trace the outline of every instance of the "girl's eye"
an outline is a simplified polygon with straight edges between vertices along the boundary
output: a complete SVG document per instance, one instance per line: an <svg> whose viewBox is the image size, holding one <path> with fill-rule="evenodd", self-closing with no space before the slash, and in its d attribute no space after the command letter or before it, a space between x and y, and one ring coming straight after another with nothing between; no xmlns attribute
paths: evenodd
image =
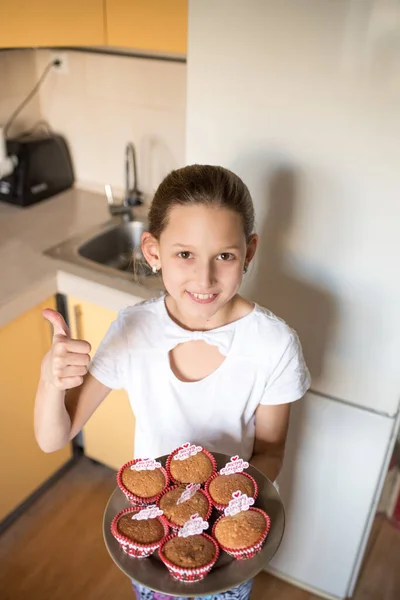
<svg viewBox="0 0 400 600"><path fill-rule="evenodd" d="M226 261L230 261L234 259L235 258L233 254L231 253L222 253L218 256L218 260Z"/></svg>
<svg viewBox="0 0 400 600"><path fill-rule="evenodd" d="M178 253L178 257L182 258L183 259L187 259L191 257L191 253L188 251L183 251Z"/></svg>

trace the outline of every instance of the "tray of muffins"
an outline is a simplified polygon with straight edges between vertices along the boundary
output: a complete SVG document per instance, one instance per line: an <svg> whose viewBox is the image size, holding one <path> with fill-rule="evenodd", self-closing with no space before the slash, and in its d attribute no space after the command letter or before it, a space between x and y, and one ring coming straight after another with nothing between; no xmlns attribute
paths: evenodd
<svg viewBox="0 0 400 600"><path fill-rule="evenodd" d="M282 502L276 488L261 472L239 457L216 453L194 444L186 443L168 455L153 459L135 459L121 466L117 474L117 486L110 498L104 514L103 533L106 546L116 565L132 580L163 594L188 597L217 594L231 589L252 578L265 567L277 551L283 537L285 518Z"/></svg>

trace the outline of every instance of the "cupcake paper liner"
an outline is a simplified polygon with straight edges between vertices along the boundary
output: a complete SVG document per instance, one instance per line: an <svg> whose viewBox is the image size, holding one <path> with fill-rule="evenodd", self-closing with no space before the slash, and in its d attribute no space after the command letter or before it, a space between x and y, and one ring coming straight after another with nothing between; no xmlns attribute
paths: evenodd
<svg viewBox="0 0 400 600"><path fill-rule="evenodd" d="M208 493L204 490L200 488L198 492L203 494L207 499L209 504L209 508L206 515L204 516L204 520L208 521L211 515L213 506L211 499ZM179 485L174 485L164 490L159 496L157 501L157 505L160 509L160 502L162 497L169 492L179 487ZM166 521L171 529L177 531L183 527L169 520L164 514L163 516Z"/></svg>
<svg viewBox="0 0 400 600"><path fill-rule="evenodd" d="M174 578L182 582L196 582L202 580L210 571L218 559L220 552L218 544L214 539L203 532L201 535L211 541L215 548L215 555L212 561L201 567L195 568L186 568L180 567L169 561L165 556L163 552L163 548L168 541L178 536L178 534L173 534L167 537L162 543L159 548L159 557Z"/></svg>
<svg viewBox="0 0 400 600"><path fill-rule="evenodd" d="M136 508L144 507L156 503L159 497L163 492L169 486L170 480L167 470L161 466L160 469L164 475L165 479L165 486L163 490L158 494L152 497L146 498L141 497L134 494L128 490L125 486L122 481L122 474L125 469L138 462L143 459L134 459L124 464L119 470L117 474L117 484L120 489L124 494L130 503L131 502Z"/></svg>
<svg viewBox="0 0 400 600"><path fill-rule="evenodd" d="M211 482L219 476L221 476L219 472L213 475L207 482L205 486L205 490L208 494L211 500L213 506L222 514L229 504L221 504L214 501L211 494L209 489ZM251 480L253 484L254 488L254 493L252 497L256 500L258 496L258 486L256 480L252 476L247 473L242 472L237 474L239 474L244 476Z"/></svg>
<svg viewBox="0 0 400 600"><path fill-rule="evenodd" d="M166 468L169 477L172 482L176 484L183 484L174 478L171 473L170 468L171 460L172 462L174 455L182 448L180 447L174 450L168 457L166 464ZM213 455L207 450L203 448L202 452L208 456L212 463L212 472L209 479L201 484L203 487L213 476L217 470L217 464L215 459Z"/></svg>
<svg viewBox="0 0 400 600"><path fill-rule="evenodd" d="M271 524L270 517L263 510L256 508L250 508L249 511L256 511L262 514L266 521L266 527L259 539L254 545L246 548L236 549L229 548L225 546L219 541L217 540L219 547L223 550L228 554L236 559L241 560L251 558L260 552L265 542L267 536L270 529ZM215 530L218 523L222 519L226 517L222 516L218 518L213 527L212 532L213 537L215 537Z"/></svg>
<svg viewBox="0 0 400 600"><path fill-rule="evenodd" d="M164 536L159 541L148 544L143 544L132 540L118 531L117 527L117 523L120 517L124 514L137 512L138 509L131 507L133 508L127 508L119 512L114 518L111 524L111 531L114 538L118 541L124 552L130 556L137 558L144 558L148 557L155 552L169 535L169 527L166 519L162 516L155 518L160 521L164 529Z"/></svg>

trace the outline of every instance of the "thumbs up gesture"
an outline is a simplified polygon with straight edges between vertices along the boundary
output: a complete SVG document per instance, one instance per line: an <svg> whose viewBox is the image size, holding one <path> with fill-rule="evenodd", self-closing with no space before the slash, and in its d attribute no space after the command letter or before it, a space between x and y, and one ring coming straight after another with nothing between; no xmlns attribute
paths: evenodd
<svg viewBox="0 0 400 600"><path fill-rule="evenodd" d="M51 349L45 356L42 362L41 377L48 383L60 390L65 390L77 387L82 384L84 376L87 374L90 360L89 352L91 351L91 345L86 341L72 339L69 329L62 315L56 311L51 309L44 309L42 312L43 316L50 322L53 328L53 340Z"/></svg>

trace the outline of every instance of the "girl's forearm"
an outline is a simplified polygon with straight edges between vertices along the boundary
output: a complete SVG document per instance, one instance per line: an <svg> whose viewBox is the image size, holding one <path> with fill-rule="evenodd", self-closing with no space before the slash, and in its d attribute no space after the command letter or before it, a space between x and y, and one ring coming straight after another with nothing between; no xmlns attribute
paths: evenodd
<svg viewBox="0 0 400 600"><path fill-rule="evenodd" d="M254 454L250 460L250 464L262 472L271 482L275 481L279 474L282 466L283 460L283 455L278 454L274 455L270 453L264 452L266 453Z"/></svg>
<svg viewBox="0 0 400 600"><path fill-rule="evenodd" d="M71 421L65 406L65 391L57 389L56 387L41 378L38 385L35 402L34 415L34 426L35 436L39 446L45 452L52 452L60 449L68 443L70 437L71 427Z"/></svg>

